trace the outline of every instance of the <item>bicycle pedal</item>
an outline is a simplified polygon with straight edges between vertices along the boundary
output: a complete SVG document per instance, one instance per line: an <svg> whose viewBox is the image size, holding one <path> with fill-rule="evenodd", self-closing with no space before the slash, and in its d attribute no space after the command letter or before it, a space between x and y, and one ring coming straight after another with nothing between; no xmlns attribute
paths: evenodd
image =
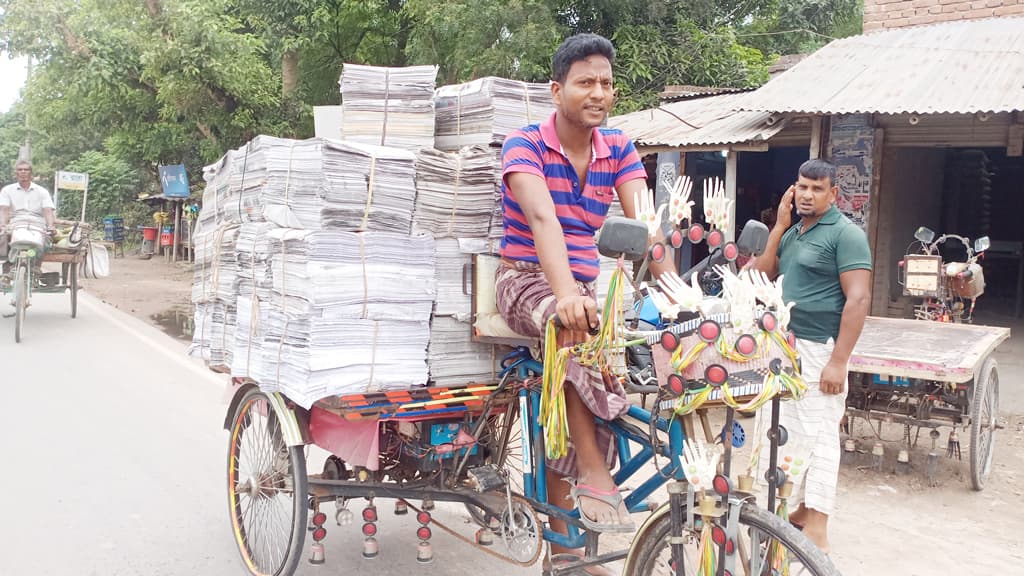
<svg viewBox="0 0 1024 576"><path fill-rule="evenodd" d="M475 483L476 491L482 493L499 490L505 487L505 481L499 470L493 465L485 465L470 469L466 472Z"/></svg>

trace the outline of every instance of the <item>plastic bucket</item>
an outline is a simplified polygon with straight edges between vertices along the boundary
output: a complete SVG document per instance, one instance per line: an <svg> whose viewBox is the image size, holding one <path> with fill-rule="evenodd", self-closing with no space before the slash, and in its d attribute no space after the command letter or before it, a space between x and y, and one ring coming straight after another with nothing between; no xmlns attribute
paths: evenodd
<svg viewBox="0 0 1024 576"><path fill-rule="evenodd" d="M158 229L155 227L142 227L143 239L147 241L156 241Z"/></svg>

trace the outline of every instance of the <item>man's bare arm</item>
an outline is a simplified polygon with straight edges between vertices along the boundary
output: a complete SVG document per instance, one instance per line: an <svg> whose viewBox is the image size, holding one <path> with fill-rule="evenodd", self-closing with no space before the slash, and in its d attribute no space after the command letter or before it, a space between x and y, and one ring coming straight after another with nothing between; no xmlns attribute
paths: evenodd
<svg viewBox="0 0 1024 576"><path fill-rule="evenodd" d="M6 205L0 205L0 227L6 226L9 220L10 216L10 208Z"/></svg>
<svg viewBox="0 0 1024 576"><path fill-rule="evenodd" d="M518 172L507 175L507 182L530 227L541 267L558 303L556 311L562 323L571 330L585 331L597 323L596 306L592 299L580 295L570 268L564 233L555 211L555 206L545 181L536 175Z"/></svg>
<svg viewBox="0 0 1024 576"><path fill-rule="evenodd" d="M43 208L43 214L47 229L51 229L55 228L55 213L54 209L50 208Z"/></svg>
<svg viewBox="0 0 1024 576"><path fill-rule="evenodd" d="M782 197L777 212L776 222L770 233L764 252L755 259L751 267L765 273L772 281L777 277L779 268L778 252L782 237L792 224L792 215L793 197L795 193L795 187L791 186Z"/></svg>
<svg viewBox="0 0 1024 576"><path fill-rule="evenodd" d="M871 296L871 270L857 269L841 273L839 278L846 300L841 319L840 331L829 362L822 372L820 384L823 393L834 394L842 392L846 384L847 364L861 333L870 308Z"/></svg>

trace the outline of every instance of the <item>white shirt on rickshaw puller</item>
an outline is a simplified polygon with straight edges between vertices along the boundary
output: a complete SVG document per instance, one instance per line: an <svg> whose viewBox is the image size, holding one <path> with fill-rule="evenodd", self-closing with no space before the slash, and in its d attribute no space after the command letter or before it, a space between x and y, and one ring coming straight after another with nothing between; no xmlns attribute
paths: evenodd
<svg viewBox="0 0 1024 576"><path fill-rule="evenodd" d="M41 216L45 208L55 209L55 207L49 193L44 187L32 182L26 191L19 183L15 182L0 189L0 207L9 207L12 215L19 211L28 211Z"/></svg>

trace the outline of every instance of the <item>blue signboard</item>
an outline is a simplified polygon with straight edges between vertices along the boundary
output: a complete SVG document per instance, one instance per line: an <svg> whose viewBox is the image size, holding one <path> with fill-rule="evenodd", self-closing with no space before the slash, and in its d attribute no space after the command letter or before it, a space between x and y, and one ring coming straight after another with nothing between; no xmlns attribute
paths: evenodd
<svg viewBox="0 0 1024 576"><path fill-rule="evenodd" d="M188 198L190 195L188 180L184 164L178 164L180 165L158 166L160 180L164 196L168 198Z"/></svg>

